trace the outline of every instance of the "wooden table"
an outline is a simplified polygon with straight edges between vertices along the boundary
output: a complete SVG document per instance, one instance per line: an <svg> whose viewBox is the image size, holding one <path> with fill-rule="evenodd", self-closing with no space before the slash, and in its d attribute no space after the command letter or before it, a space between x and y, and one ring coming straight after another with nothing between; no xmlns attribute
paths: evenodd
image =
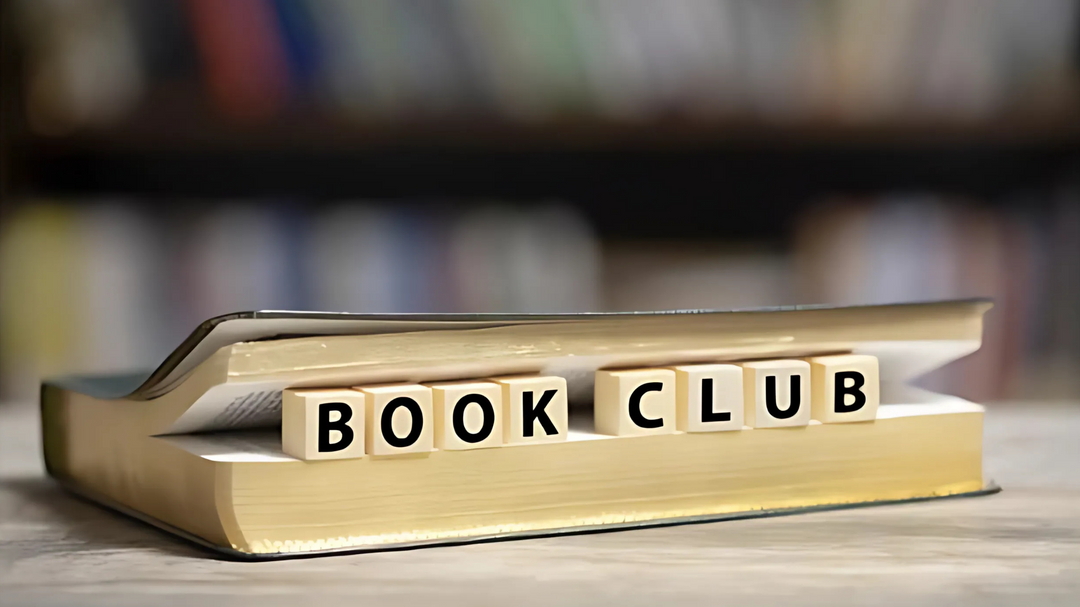
<svg viewBox="0 0 1080 607"><path fill-rule="evenodd" d="M986 497L613 533L264 563L224 562L150 527L68 495L42 475L36 410L25 406L0 406L0 605L238 604L319 606L384 604L431 605L546 605L610 603L632 605L755 603L791 605L814 604L1045 604L1080 605L1080 403L1020 404L990 407L986 428L986 474L1004 487L1003 493Z"/></svg>

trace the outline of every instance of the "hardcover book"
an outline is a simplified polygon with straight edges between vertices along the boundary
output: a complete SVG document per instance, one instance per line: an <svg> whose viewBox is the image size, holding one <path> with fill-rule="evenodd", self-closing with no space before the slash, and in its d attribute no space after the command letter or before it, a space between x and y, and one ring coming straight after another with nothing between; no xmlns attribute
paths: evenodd
<svg viewBox="0 0 1080 607"><path fill-rule="evenodd" d="M48 473L74 491L234 558L254 559L465 542L727 519L986 493L997 489L982 477L982 407L966 400L910 387L910 380L979 349L987 300L844 307L799 306L756 310L534 315L378 315L273 311L238 313L205 321L154 372L121 376L59 378L42 385L44 452Z"/></svg>

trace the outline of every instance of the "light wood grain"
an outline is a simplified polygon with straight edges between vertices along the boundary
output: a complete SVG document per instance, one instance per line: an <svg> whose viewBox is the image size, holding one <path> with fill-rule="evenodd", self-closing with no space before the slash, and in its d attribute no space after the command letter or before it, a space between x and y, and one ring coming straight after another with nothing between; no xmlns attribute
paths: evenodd
<svg viewBox="0 0 1080 607"><path fill-rule="evenodd" d="M986 471L1006 489L996 496L615 533L266 563L222 562L157 530L68 495L42 476L36 410L26 406L0 406L0 605L127 605L162 604L359 605L363 604L528 605L616 603L620 605L735 604L958 604L1075 605L1080 595L1080 403L991 406L986 423Z"/></svg>

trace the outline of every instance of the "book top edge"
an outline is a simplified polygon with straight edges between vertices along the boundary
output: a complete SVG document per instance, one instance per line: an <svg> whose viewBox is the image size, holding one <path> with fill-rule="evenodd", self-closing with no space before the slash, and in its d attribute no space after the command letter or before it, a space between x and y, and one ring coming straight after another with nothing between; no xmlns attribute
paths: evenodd
<svg viewBox="0 0 1080 607"><path fill-rule="evenodd" d="M169 391L197 366L222 348L239 343L291 338L338 335L372 335L414 332L479 329L539 323L584 322L601 322L620 319L655 320L721 315L727 316L796 313L876 311L885 313L890 310L930 314L934 311L966 312L980 316L992 306L992 301L984 298L846 306L815 305L798 305L726 310L697 309L637 312L606 312L535 314L413 314L377 314L273 310L239 312L215 317L203 322L152 372L125 373L106 377L76 376L49 379L44 383L106 399L127 398L147 399L159 396Z"/></svg>

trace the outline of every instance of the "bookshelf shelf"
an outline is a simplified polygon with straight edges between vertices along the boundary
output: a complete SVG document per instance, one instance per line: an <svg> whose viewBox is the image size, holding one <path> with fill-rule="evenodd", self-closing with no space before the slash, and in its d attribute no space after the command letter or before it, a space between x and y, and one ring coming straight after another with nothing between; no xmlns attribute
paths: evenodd
<svg viewBox="0 0 1080 607"><path fill-rule="evenodd" d="M669 149L693 147L766 145L790 147L879 146L928 146L956 144L1031 144L1080 143L1080 107L1020 111L987 119L967 120L929 117L865 120L806 117L777 120L738 114L713 117L678 115L637 120L568 115L533 122L513 121L490 115L447 117L430 116L350 118L302 107L269 121L247 122L223 119L188 95L161 95L161 100L146 104L148 108L118 125L97 130L86 127L73 134L53 137L31 134L24 125L13 125L18 141L26 146L78 149L133 150L235 150L280 149L355 150L399 145L478 148L497 146L506 149L606 149L630 146Z"/></svg>
<svg viewBox="0 0 1080 607"><path fill-rule="evenodd" d="M1043 187L1080 168L1080 121L1060 117L995 122L992 126L925 124L858 126L823 123L780 126L738 122L667 121L636 125L566 121L542 126L457 122L374 127L301 117L266 128L230 125L189 116L174 120L139 120L109 131L54 138L22 136L15 139L10 158L18 166L9 191L18 197L120 195L183 198L264 197L313 200L351 198L387 199L462 198L537 200L563 199L581 207L603 234L621 236L716 234L759 236L770 231L808 200L838 193L858 195L884 191L931 190L995 199L1012 191ZM646 213L662 204L670 213ZM686 225L689 214L703 220Z"/></svg>

